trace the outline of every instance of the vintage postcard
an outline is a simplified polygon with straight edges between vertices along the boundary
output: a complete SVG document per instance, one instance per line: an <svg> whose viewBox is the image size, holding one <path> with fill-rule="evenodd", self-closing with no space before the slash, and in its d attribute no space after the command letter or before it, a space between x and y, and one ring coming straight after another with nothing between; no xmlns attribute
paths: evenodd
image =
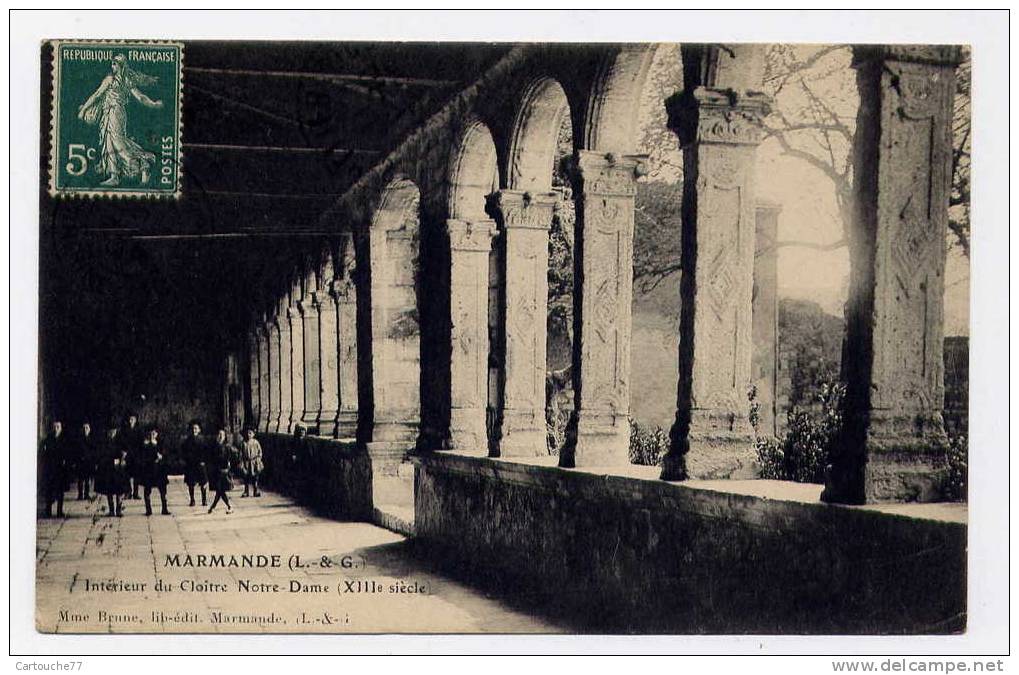
<svg viewBox="0 0 1019 675"><path fill-rule="evenodd" d="M52 34L41 45L38 391L35 629L42 634L333 634L960 635L968 630L970 156L973 47L969 44L697 42L456 42L128 39Z"/></svg>

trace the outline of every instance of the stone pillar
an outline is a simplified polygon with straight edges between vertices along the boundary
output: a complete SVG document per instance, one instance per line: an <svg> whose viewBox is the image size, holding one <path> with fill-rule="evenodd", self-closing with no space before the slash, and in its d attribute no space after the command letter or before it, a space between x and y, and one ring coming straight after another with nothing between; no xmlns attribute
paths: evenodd
<svg viewBox="0 0 1019 675"><path fill-rule="evenodd" d="M752 343L753 347L752 380L756 390L756 402L758 406L757 433L763 436L777 436L776 419L778 344L778 267L777 230L780 205L759 201L756 208L755 227L755 256L753 273L752 320Z"/></svg>
<svg viewBox="0 0 1019 675"><path fill-rule="evenodd" d="M575 284L575 322L574 362L580 365L573 372L575 400L576 433L560 456L561 466L607 466L627 464L629 443L630 358L634 209L637 177L645 170L639 156L618 157L590 151L580 151L577 164L580 192L576 233L576 251L580 271Z"/></svg>
<svg viewBox="0 0 1019 675"><path fill-rule="evenodd" d="M257 328L253 328L248 334L248 347L249 403L249 410L250 416L244 424L256 429L260 427L261 406L260 401L260 370L259 360L260 342Z"/></svg>
<svg viewBox="0 0 1019 675"><path fill-rule="evenodd" d="M412 449L416 443L420 419L420 333L415 284L417 261L417 233L408 229L401 223L399 229L389 230L374 226L370 231L372 346L372 374L374 405L372 440L368 450L373 453L402 452Z"/></svg>
<svg viewBox="0 0 1019 675"><path fill-rule="evenodd" d="M276 324L280 339L281 384L280 415L279 432L288 434L292 429L293 405L292 392L293 376L292 345L290 324L288 320L288 299L285 295L280 303L279 310L276 315Z"/></svg>
<svg viewBox="0 0 1019 675"><path fill-rule="evenodd" d="M344 236L341 248L341 262L339 272L334 282L333 291L337 307L338 341L338 367L339 409L336 417L334 436L338 438L352 438L356 436L358 423L357 316L355 277L355 249L350 233Z"/></svg>
<svg viewBox="0 0 1019 675"><path fill-rule="evenodd" d="M486 426L486 410L488 395L488 370L489 348L488 322L489 299L489 258L493 237L496 231L494 220L481 220L468 222L450 219L447 223L450 246L451 272L450 282L451 338L451 401L449 447L456 450L484 456L488 454L488 440Z"/></svg>
<svg viewBox="0 0 1019 675"><path fill-rule="evenodd" d="M318 316L318 298L313 274L309 274L304 294L298 304L302 319L302 327L304 366L304 408L301 421L311 435L319 433L317 427L321 393L319 321Z"/></svg>
<svg viewBox="0 0 1019 675"><path fill-rule="evenodd" d="M274 433L279 431L281 412L282 372L282 364L280 350L280 336L279 327L276 321L276 316L272 316L267 326L269 349L269 366L270 370L269 389L270 412L267 430Z"/></svg>
<svg viewBox="0 0 1019 675"><path fill-rule="evenodd" d="M554 192L535 194L503 189L493 196L492 204L503 229L505 240L505 368L502 419L499 449L500 456L538 456L546 454L546 428L545 409L548 237L557 196Z"/></svg>
<svg viewBox="0 0 1019 675"><path fill-rule="evenodd" d="M708 46L696 45L682 47L686 89L669 101L670 126L677 131L684 154L684 189L682 209L681 306L677 414L671 433L671 447L663 462L662 478L669 480L696 478L751 478L755 475L753 438L747 393L751 377L751 303L755 229L754 158L761 136L760 122L769 109L767 97L759 93L762 68L759 45Z"/></svg>
<svg viewBox="0 0 1019 675"><path fill-rule="evenodd" d="M269 429L270 407L270 390L269 379L270 375L269 360L269 334L264 316L257 328L259 347L259 389L260 411L258 421L258 429L266 433Z"/></svg>
<svg viewBox="0 0 1019 675"><path fill-rule="evenodd" d="M319 435L331 437L335 435L336 419L339 409L338 366L338 330L335 291L334 286L335 277L333 263L330 255L323 266L323 288L318 295L319 314L320 376L320 403L317 420L318 431Z"/></svg>
<svg viewBox="0 0 1019 675"><path fill-rule="evenodd" d="M303 322L298 305L302 293L300 281L296 281L292 287L286 312L286 318L291 334L291 359L292 363L291 378L292 413L291 417L290 432L297 425L301 423L305 407L305 395L304 372L305 371Z"/></svg>
<svg viewBox="0 0 1019 675"><path fill-rule="evenodd" d="M832 502L931 501L940 498L946 461L946 438L943 423L943 286L951 173L954 70L961 56L957 47L897 45L853 48L860 101L854 145L854 195L856 215L850 238L851 272L843 371L847 384L844 430L836 449L822 499Z"/></svg>

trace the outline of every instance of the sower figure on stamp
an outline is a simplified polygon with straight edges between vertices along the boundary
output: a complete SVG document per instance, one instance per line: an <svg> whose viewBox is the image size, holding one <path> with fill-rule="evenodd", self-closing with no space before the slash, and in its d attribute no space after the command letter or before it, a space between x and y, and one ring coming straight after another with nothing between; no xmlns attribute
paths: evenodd
<svg viewBox="0 0 1019 675"><path fill-rule="evenodd" d="M140 467L141 481L144 488L144 500L146 511L146 516L152 515L151 500L152 487L158 490L160 498L162 515L171 515L167 507L166 497L168 481L168 473L167 460L158 444L158 428L154 425L148 429L140 454Z"/></svg>
<svg viewBox="0 0 1019 675"><path fill-rule="evenodd" d="M157 78L134 70L128 65L124 56L119 54L112 59L111 73L104 78L97 89L78 109L78 118L99 126L100 154L98 170L109 177L100 185L109 186L119 185L121 178L139 176L142 184L149 183L150 169L156 160L155 155L145 150L127 134L127 105L131 96L147 108L162 108L163 102L149 98L139 90L139 86L149 86L157 82Z"/></svg>
<svg viewBox="0 0 1019 675"><path fill-rule="evenodd" d="M128 498L139 499L139 489L140 453L143 440L137 414L133 412L128 412L124 428L120 432L120 441L124 446L127 453L127 463L126 468L131 488L128 493Z"/></svg>
<svg viewBox="0 0 1019 675"><path fill-rule="evenodd" d="M74 440L73 456L77 483L77 500L90 500L91 483L95 475L97 459L96 452L96 444L90 421L86 418L82 422L78 435Z"/></svg>
<svg viewBox="0 0 1019 675"><path fill-rule="evenodd" d="M210 485L215 492L214 498L207 512L211 514L221 500L227 508L226 514L232 513L232 509L226 493L232 489L233 484L230 476L231 466L235 451L233 444L229 440L227 432L221 428L217 433L215 444L210 453L209 467L211 471L210 480Z"/></svg>
<svg viewBox="0 0 1019 675"><path fill-rule="evenodd" d="M39 450L39 461L40 481L45 500L45 518L53 517L52 509L53 503L57 504L57 517L64 517L63 505L65 492L69 483L72 467L62 423L59 419L53 419L50 432L41 442Z"/></svg>
<svg viewBox="0 0 1019 675"><path fill-rule="evenodd" d="M253 497L259 497L258 479L264 469L263 452L259 442L255 437L254 429L248 428L245 432L245 440L242 446L241 453L242 467L245 483L245 487L242 497L249 497L249 489L253 491Z"/></svg>
<svg viewBox="0 0 1019 675"><path fill-rule="evenodd" d="M131 488L127 465L128 450L119 437L119 430L115 422L111 420L104 437L99 447L95 486L96 492L106 496L109 517L123 517L123 497L130 493Z"/></svg>
<svg viewBox="0 0 1019 675"><path fill-rule="evenodd" d="M200 487L202 507L207 506L207 486L209 482L209 478L207 469L208 451L207 445L201 435L201 426L198 420L191 420L189 434L181 448L185 466L184 480L187 486L190 500L189 506L195 507L195 485Z"/></svg>

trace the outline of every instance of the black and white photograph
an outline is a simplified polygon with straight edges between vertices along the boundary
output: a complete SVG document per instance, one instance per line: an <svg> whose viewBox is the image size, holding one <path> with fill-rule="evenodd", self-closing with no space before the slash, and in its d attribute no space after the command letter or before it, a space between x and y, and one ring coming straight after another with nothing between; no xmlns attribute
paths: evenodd
<svg viewBox="0 0 1019 675"><path fill-rule="evenodd" d="M83 12L79 25L30 12L32 62L10 63L28 90L17 141L35 154L12 162L11 203L31 214L10 222L11 250L32 249L19 301L33 307L12 336L11 526L24 530L23 609L34 652L74 635L76 654L111 633L171 653L204 651L182 637L280 635L489 637L507 640L489 653L541 653L546 636L606 637L605 649L628 653L628 639L654 637L666 653L802 653L854 652L1007 654L1007 596L987 605L988 588L1008 589L1007 309L1007 197L970 184L992 175L1006 189L1007 138L980 119L979 97L999 85L978 69L1003 54L964 36L1007 33L1008 12L958 12L958 31L895 29L911 12L804 12L816 24L777 40L785 13L761 11L759 33L733 12L420 12L414 34L400 40L379 29L386 12L256 12L250 33L228 25L244 13L136 10L121 29L110 12ZM564 39L503 39L493 25L502 15L512 22L577 20ZM875 26L874 37L831 39L840 21ZM762 636L760 642L696 647L698 636ZM154 34L137 26L162 19L205 27ZM913 13L923 27L950 24L954 13ZM977 275L994 275L996 295L978 293ZM960 670L1007 670L989 657ZM660 23L646 38L626 27ZM557 651L596 653L577 641ZM443 16L474 35L439 27Z"/></svg>

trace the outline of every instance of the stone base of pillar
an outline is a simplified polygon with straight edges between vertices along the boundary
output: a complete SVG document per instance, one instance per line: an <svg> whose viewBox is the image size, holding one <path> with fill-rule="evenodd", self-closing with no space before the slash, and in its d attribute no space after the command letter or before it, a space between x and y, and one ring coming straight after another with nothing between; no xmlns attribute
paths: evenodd
<svg viewBox="0 0 1019 675"><path fill-rule="evenodd" d="M948 470L947 441L936 437L921 443L912 438L898 443L886 440L869 444L866 450L867 461L856 471L831 471L821 497L823 501L834 503L859 504L881 502L935 502L943 500Z"/></svg>
<svg viewBox="0 0 1019 675"><path fill-rule="evenodd" d="M618 418L610 414L598 415L588 412L580 411L577 423L576 447L572 454L571 466L592 467L626 466L629 462L629 422L626 417ZM561 462L561 466L567 466L567 462Z"/></svg>
<svg viewBox="0 0 1019 675"><path fill-rule="evenodd" d="M305 413L300 419L299 422L294 422L301 424L306 430L307 434L312 435L318 435L318 424L317 415L313 412L309 413Z"/></svg>
<svg viewBox="0 0 1019 675"><path fill-rule="evenodd" d="M669 451L662 461L662 480L709 479L721 479L744 480L758 478L758 470L753 436L747 433L722 431L696 432L691 431L686 441L686 452Z"/></svg>
<svg viewBox="0 0 1019 675"><path fill-rule="evenodd" d="M404 463L413 449L413 444L409 445L405 443L384 441L379 443L374 441L366 444L366 449L372 468L373 476L396 476L399 470L399 466Z"/></svg>
<svg viewBox="0 0 1019 675"><path fill-rule="evenodd" d="M499 457L527 457L547 455L547 443L545 425L543 415L539 426L534 419L537 415L529 411L504 410L501 438L499 442Z"/></svg>
<svg viewBox="0 0 1019 675"><path fill-rule="evenodd" d="M326 437L335 437L336 421L337 411L333 410L334 411L323 410L320 414L317 421L318 435Z"/></svg>
<svg viewBox="0 0 1019 675"><path fill-rule="evenodd" d="M333 432L334 438L341 439L351 439L355 438L357 434L358 416L356 411L340 411L337 415Z"/></svg>
<svg viewBox="0 0 1019 675"><path fill-rule="evenodd" d="M447 448L461 453L480 456L487 456L489 447L485 419L486 411L482 409L454 408L451 413L449 438L447 444Z"/></svg>
<svg viewBox="0 0 1019 675"><path fill-rule="evenodd" d="M400 445L408 449L414 449L418 434L418 425L413 422L376 420L373 425L371 438L373 443L380 444L391 444Z"/></svg>

